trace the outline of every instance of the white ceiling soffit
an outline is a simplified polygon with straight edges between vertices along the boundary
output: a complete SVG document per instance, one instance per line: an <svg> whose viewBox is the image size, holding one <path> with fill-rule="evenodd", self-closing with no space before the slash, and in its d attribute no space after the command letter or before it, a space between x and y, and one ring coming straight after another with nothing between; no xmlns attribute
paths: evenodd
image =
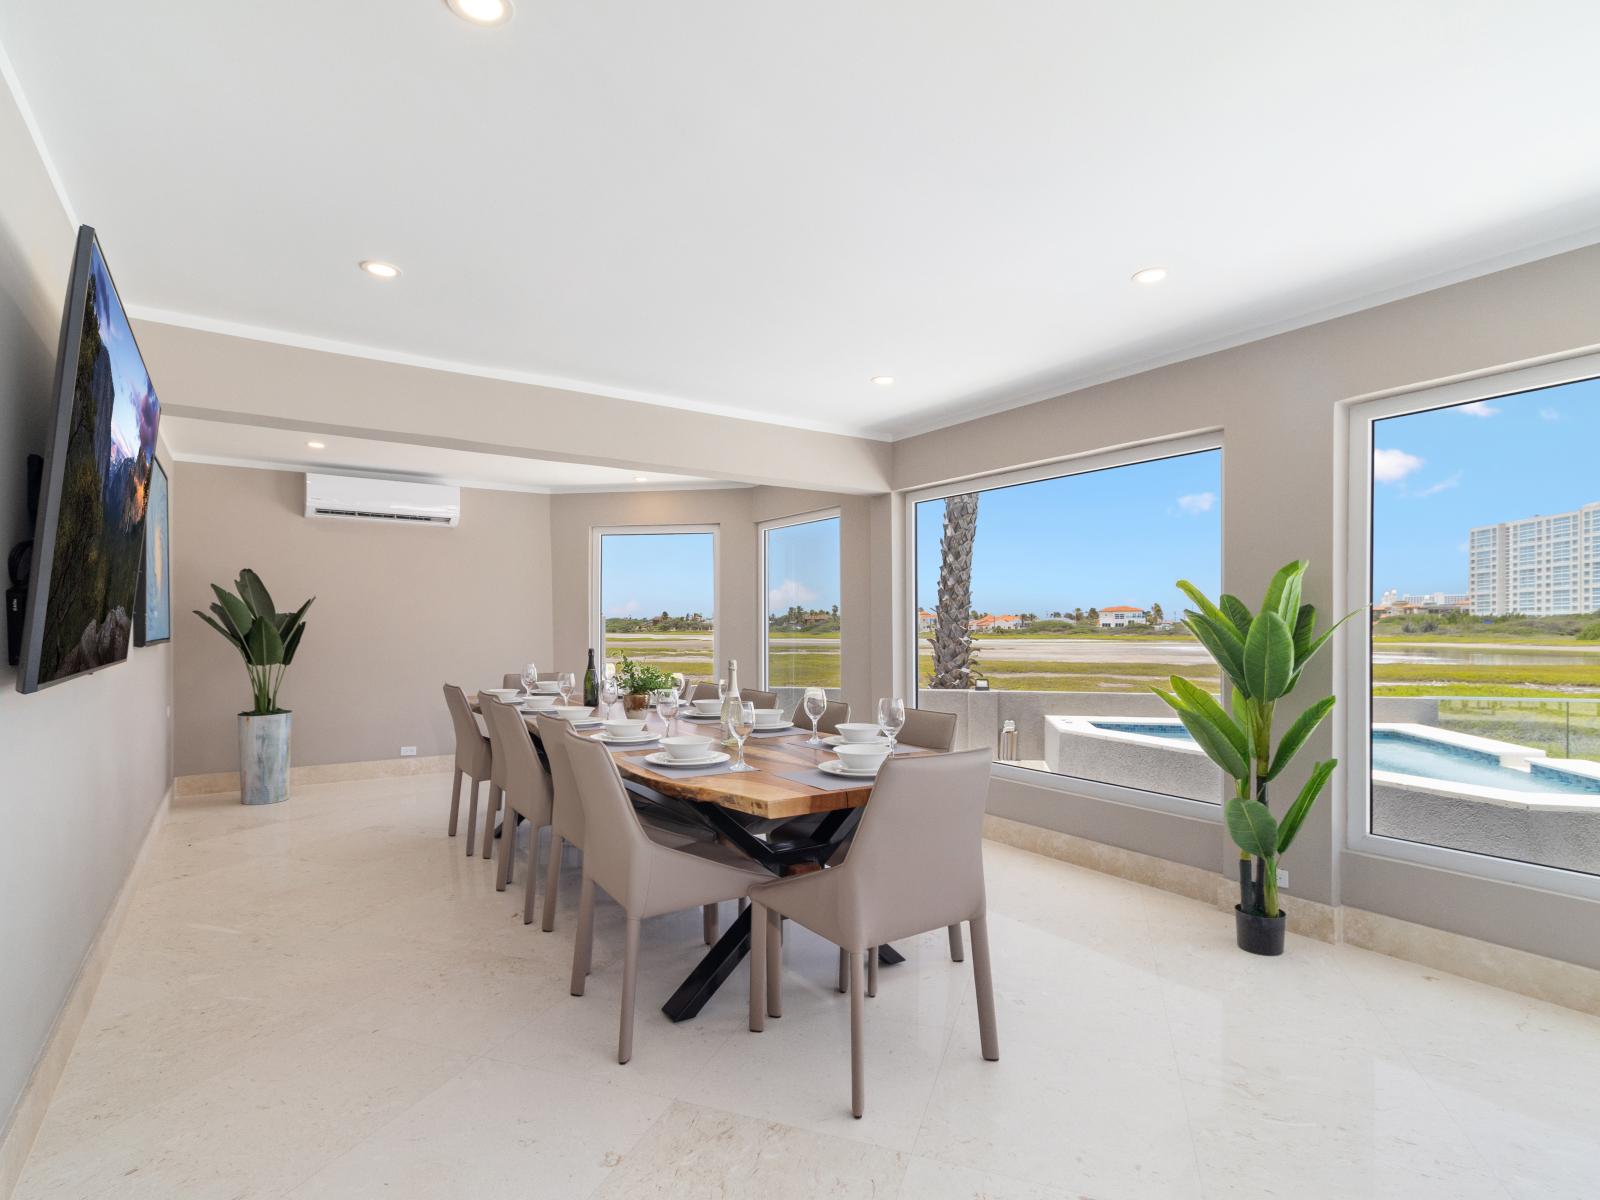
<svg viewBox="0 0 1600 1200"><path fill-rule="evenodd" d="M0 6L0 39L76 214L98 227L135 315L869 437L897 436L1600 239L1600 5L1582 0L1463 6L1454 0L1101 4L877 0L873 3L622 5L581 0L523 0L509 24L476 29L436 0L244 3L33 0ZM355 269L367 257L398 263L402 276L382 283ZM1156 287L1129 280L1149 265L1170 271Z"/></svg>
<svg viewBox="0 0 1600 1200"><path fill-rule="evenodd" d="M746 485L705 478L538 459L194 418L164 414L161 423L161 437L176 460L220 465L367 476L526 492L640 491L737 487ZM321 442L322 448L313 448L308 442Z"/></svg>

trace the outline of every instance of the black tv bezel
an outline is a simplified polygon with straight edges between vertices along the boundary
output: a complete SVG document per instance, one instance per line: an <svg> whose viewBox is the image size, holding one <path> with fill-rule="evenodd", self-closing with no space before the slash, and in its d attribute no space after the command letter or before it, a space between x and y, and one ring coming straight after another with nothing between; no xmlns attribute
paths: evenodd
<svg viewBox="0 0 1600 1200"><path fill-rule="evenodd" d="M17 681L18 692L29 694L124 663L133 651L133 631L130 627L129 655L113 663L106 663L45 682L39 680L40 660L54 561L68 433L75 399L77 353L68 360L68 351L81 343L90 265L98 240L94 228L83 224L78 232L57 354L54 421L49 426L39 510L35 526L30 576ZM107 258L101 248L101 258L120 308L126 313ZM144 357L130 326L130 333L142 361ZM142 548L143 524L141 520L140 539Z"/></svg>

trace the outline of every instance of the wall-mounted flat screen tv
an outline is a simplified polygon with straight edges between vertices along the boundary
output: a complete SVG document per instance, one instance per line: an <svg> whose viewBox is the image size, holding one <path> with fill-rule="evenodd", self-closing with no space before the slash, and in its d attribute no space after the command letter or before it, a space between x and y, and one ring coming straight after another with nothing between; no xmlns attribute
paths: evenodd
<svg viewBox="0 0 1600 1200"><path fill-rule="evenodd" d="M18 686L26 693L125 660L131 643L148 496L158 430L159 403L94 231L85 225L79 232L62 325L51 423L35 537Z"/></svg>

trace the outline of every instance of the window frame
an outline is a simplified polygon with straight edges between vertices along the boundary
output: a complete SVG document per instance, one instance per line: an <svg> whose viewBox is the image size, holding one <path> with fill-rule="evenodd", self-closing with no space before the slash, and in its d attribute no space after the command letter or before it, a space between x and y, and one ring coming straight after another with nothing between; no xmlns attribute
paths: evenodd
<svg viewBox="0 0 1600 1200"><path fill-rule="evenodd" d="M721 607L721 577L720 524L670 524L665 525L636 525L592 526L590 543L589 620L590 644L597 652L597 669L602 670L606 659L605 620L602 612L603 582L603 539L607 536L694 534L709 534L712 540L713 628L712 659L712 678L716 677L717 664L721 661L722 621L715 614Z"/></svg>
<svg viewBox="0 0 1600 1200"><path fill-rule="evenodd" d="M954 495L1056 479L1216 450L1220 457L1218 501L1223 505L1223 536L1218 548L1222 577L1226 579L1226 451L1222 430L1214 429L1131 443L1120 447L1093 450L1029 466L982 474L904 492L903 570L906 583L901 607L909 613L903 644L903 661L899 681L901 694L911 696L913 705L920 707L917 572L917 505ZM1082 777L995 762L990 765L992 778L1100 801L1222 823L1222 792L1214 803Z"/></svg>
<svg viewBox="0 0 1600 1200"><path fill-rule="evenodd" d="M1371 829L1371 724L1372 720L1371 621L1353 617L1335 635L1335 748L1342 751L1338 795L1345 807L1345 846L1351 852L1599 901L1600 876L1376 834ZM1344 546L1335 584L1338 614L1371 606L1373 428L1379 420L1520 394L1600 377L1600 354L1588 353L1485 374L1450 383L1428 385L1342 402L1346 411L1336 428L1342 442L1344 503L1334 505L1344 527L1336 531L1335 547Z"/></svg>
<svg viewBox="0 0 1600 1200"><path fill-rule="evenodd" d="M758 687L762 690L771 690L768 669L768 613L767 534L772 531L833 519L840 522L841 545L837 566L840 589L841 634L840 641L840 660L841 680L839 686L827 690L839 692L843 685L843 652L842 621L844 613L843 578L843 525L841 508L836 506L757 522L756 576L758 609L758 657L760 666Z"/></svg>

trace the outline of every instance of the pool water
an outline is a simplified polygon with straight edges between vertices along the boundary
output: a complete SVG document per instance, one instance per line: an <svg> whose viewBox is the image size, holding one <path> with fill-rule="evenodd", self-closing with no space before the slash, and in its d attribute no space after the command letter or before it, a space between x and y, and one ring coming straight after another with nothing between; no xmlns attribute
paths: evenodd
<svg viewBox="0 0 1600 1200"><path fill-rule="evenodd" d="M1531 793L1600 794L1600 780L1534 765L1529 773L1502 766L1494 755L1458 747L1403 732L1382 730L1372 733L1373 768L1377 770L1451 782ZM1094 722L1095 728L1171 740L1193 741L1189 733L1179 724L1127 721Z"/></svg>

